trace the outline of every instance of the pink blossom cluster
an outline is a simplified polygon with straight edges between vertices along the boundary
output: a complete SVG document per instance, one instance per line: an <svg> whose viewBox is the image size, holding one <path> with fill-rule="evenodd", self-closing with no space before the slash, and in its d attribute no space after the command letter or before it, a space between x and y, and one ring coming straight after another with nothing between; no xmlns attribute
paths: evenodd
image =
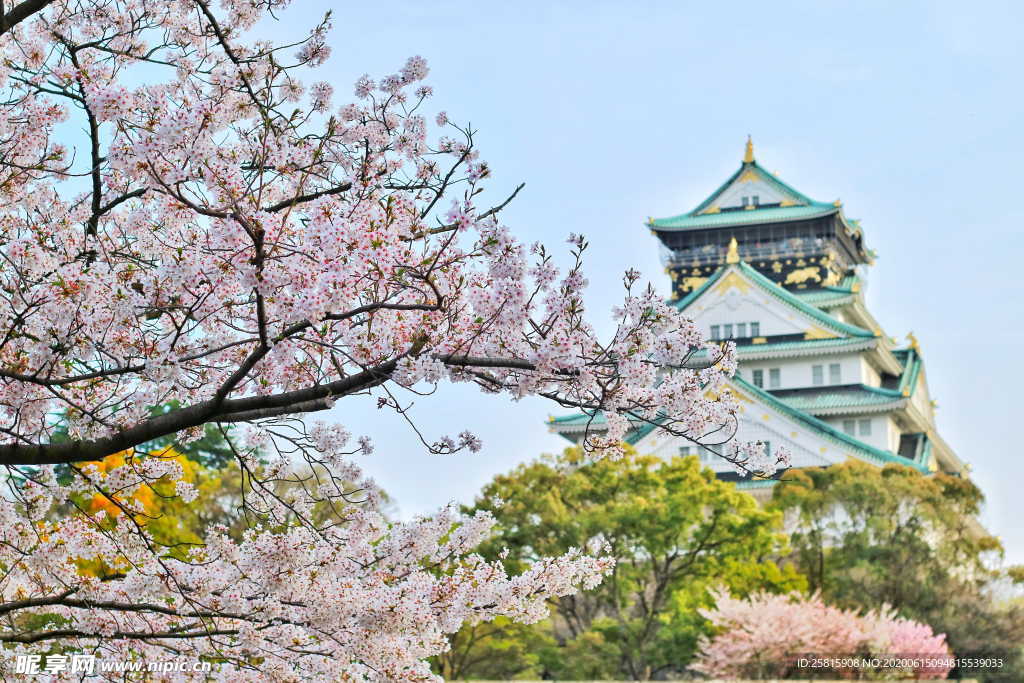
<svg viewBox="0 0 1024 683"><path fill-rule="evenodd" d="M864 614L827 605L816 595L758 593L744 599L735 598L723 591L716 591L714 608L700 611L718 631L714 638L702 637L694 669L715 678L797 678L824 673L800 668L799 660L812 658L836 660L840 663L827 674L843 678L901 678L944 679L951 668L948 664L951 653L942 634L936 636L928 625L899 617L889 607ZM877 668L841 664L855 658L880 661ZM882 660L909 664L904 668L881 665Z"/></svg>
<svg viewBox="0 0 1024 683"><path fill-rule="evenodd" d="M298 524L285 529L252 528L240 543L212 528L204 547L194 549L190 562L156 556L129 522L119 519L101 529L97 520L74 515L57 523L32 522L10 501L2 500L0 510L5 544L0 549L0 563L17 569L3 579L4 609L29 601L34 605L18 611L21 619L44 614L62 624L51 638L27 643L9 642L0 670L13 664L17 654L34 654L54 643L65 649L83 649L108 659L186 657L219 659L218 680L435 680L423 659L447 648L446 637L464 624L504 615L527 623L546 617L545 599L593 585L610 567L610 560L593 558L578 551L538 562L521 575L509 577L499 562L486 562L470 550L488 535L494 520L485 514L466 518L449 507L430 518L390 525L368 505L350 506L344 527L317 531ZM116 562L124 578L109 581L81 574L79 562Z"/></svg>
<svg viewBox="0 0 1024 683"><path fill-rule="evenodd" d="M44 4L0 35L0 81L6 107L0 128L0 463L8 468L8 493L0 501L0 599L20 627L0 627L0 641L25 651L49 639L128 657L178 651L215 658L231 678L420 680L430 678L422 659L445 648L445 636L464 622L504 615L527 621L542 617L544 600L595 583L608 568L607 561L578 552L540 561L519 577L471 553L492 522L444 511L429 519L389 526L375 510L376 489L351 462L352 455L372 452L371 439L299 419L368 394L412 421L403 393L426 394L440 381L465 382L514 399L532 395L607 416L607 430L587 433L586 450L615 453L632 424L646 421L672 434L698 438L735 424L737 408L724 383L735 368L735 349L728 344L694 365L705 346L700 330L629 272L612 336L601 339L586 316L583 236L571 236L569 267L560 269L542 246L525 247L499 219L514 194L488 207L482 203L489 168L476 149L473 132L441 113L428 118L427 62L415 56L389 77L358 79L354 103L336 104L330 84L304 85L299 73L329 58L327 19L296 45L249 40L246 31L289 3L279 0L60 0ZM184 558L156 544L131 496L180 475L171 465L142 459L105 471L83 466L169 436L183 443L233 425L245 425L229 442L246 482L244 537L214 530ZM423 436L425 447L436 452L479 451L481 442L468 429L453 437ZM104 496L121 514L76 510L70 502L83 495ZM316 514L326 505L344 511L345 523L322 526ZM81 570L83 562L108 568L104 581ZM172 488L186 502L197 494L186 481Z"/></svg>

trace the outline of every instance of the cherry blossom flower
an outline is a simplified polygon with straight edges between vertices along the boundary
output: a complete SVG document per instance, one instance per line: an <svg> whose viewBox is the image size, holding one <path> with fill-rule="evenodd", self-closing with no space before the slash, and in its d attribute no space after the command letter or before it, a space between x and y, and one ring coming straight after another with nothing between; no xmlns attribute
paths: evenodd
<svg viewBox="0 0 1024 683"><path fill-rule="evenodd" d="M612 565L600 548L539 560L519 576L473 553L494 522L484 514L466 518L450 508L413 522L389 523L378 510L384 496L353 460L374 450L369 434L352 439L347 427L314 424L315 414L367 395L415 422L404 395L426 394L438 382L463 382L513 400L532 395L608 417L607 433L588 433L583 446L592 456L613 455L637 420L692 439L735 425L737 408L723 384L735 367L735 348L715 346L707 361L694 362L706 345L698 328L629 272L610 337L598 337L585 304L584 236L570 237L570 265L561 270L543 247L527 249L500 217L519 189L485 203L490 168L477 149L473 131L437 114L433 129L419 108L429 91L426 60L414 56L390 76L359 78L353 103L334 105L330 85L315 82L307 91L299 70L314 69L330 56L326 19L298 45L250 40L247 31L289 3L278 0L86 0L43 4L0 34L5 116L0 118L0 463L7 469L6 492L0 499L0 597L9 618L0 635L12 656L54 642L115 658L158 657L177 652L218 661L217 678L236 680L431 680L425 658L442 651L461 624L504 616L527 622L545 617L545 601L596 584ZM188 503L197 493L176 463L146 450L155 439L194 442L209 428L223 434L244 481L243 530L212 524L195 546L164 548L147 521L153 495L174 495ZM480 450L484 445L467 429L454 438L424 434L425 451ZM772 467L749 448L731 456L742 466Z"/></svg>

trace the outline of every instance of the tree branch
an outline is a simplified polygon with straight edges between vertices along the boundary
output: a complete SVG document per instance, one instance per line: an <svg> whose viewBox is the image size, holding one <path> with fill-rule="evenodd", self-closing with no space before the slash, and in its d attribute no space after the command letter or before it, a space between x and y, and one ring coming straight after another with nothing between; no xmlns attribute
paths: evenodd
<svg viewBox="0 0 1024 683"><path fill-rule="evenodd" d="M41 11L55 0L25 0L6 13L0 15L0 35L3 35L20 22Z"/></svg>

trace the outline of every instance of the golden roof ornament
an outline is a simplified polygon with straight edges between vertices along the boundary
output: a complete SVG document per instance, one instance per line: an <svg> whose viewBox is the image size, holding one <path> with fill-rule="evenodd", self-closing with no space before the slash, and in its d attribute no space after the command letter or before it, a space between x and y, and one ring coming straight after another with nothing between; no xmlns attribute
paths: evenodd
<svg viewBox="0 0 1024 683"><path fill-rule="evenodd" d="M726 264L732 264L739 263L740 259L738 251L738 243L735 237L732 237L729 244L726 259Z"/></svg>
<svg viewBox="0 0 1024 683"><path fill-rule="evenodd" d="M753 148L752 139L750 135L748 135L748 139L746 143L745 150L744 158L743 159L744 163L754 163L754 152Z"/></svg>
<svg viewBox="0 0 1024 683"><path fill-rule="evenodd" d="M912 331L907 334L907 338L910 343L910 348L916 352L920 353L920 349L918 341L916 337Z"/></svg>

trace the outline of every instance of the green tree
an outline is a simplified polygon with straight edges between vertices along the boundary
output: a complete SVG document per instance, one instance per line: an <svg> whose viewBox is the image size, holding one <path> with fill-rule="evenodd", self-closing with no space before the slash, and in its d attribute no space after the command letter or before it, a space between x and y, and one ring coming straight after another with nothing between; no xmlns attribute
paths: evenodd
<svg viewBox="0 0 1024 683"><path fill-rule="evenodd" d="M647 680L663 672L682 670L693 655L695 642L705 626L692 610L703 605L707 587L724 584L740 594L747 587L787 590L803 588L806 582L791 569L779 569L770 560L785 547L780 512L761 510L752 497L719 480L692 457L666 460L629 451L619 460L586 461L578 449L569 448L560 456L547 456L497 477L484 488L475 508L492 511L498 521L495 536L483 552L496 557L507 548L506 564L514 571L545 555L601 543L618 559L614 572L593 590L554 602L549 630L559 646L546 649L541 658L543 673L560 678L619 677Z"/></svg>
<svg viewBox="0 0 1024 683"><path fill-rule="evenodd" d="M451 638L449 651L438 656L434 663L434 670L447 680L474 678L496 680L535 679L541 675L543 653L554 645L554 640L544 629L515 622L505 617L498 617L492 621L467 625Z"/></svg>
<svg viewBox="0 0 1024 683"><path fill-rule="evenodd" d="M1021 568L998 569L1003 553L1002 545L975 521L985 498L970 480L939 473L927 476L909 467L894 465L878 468L852 461L830 467L792 471L775 490L769 508L785 513L795 564L808 578L812 590L820 590L827 602L847 607L876 608L888 603L905 616L931 625L937 633L945 633L955 654L1000 651L1010 659L1016 675L1024 675L1019 656L1024 640L1024 605L998 596L1013 580L1022 576Z"/></svg>

